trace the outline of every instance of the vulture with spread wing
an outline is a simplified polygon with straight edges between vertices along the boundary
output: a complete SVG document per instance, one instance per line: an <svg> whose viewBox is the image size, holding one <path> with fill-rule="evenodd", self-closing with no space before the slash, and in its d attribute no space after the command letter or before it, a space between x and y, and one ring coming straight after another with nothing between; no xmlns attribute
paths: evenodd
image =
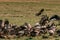
<svg viewBox="0 0 60 40"><path fill-rule="evenodd" d="M60 20L60 16L56 15L52 15L54 16L50 17L50 20L55 19L56 20Z"/></svg>

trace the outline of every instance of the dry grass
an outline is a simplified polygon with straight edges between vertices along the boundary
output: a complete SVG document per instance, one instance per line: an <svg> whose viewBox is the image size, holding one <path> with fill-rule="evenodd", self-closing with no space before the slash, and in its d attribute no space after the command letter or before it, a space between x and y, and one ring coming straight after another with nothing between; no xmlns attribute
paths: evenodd
<svg viewBox="0 0 60 40"><path fill-rule="evenodd" d="M45 9L44 14L48 14L46 15L51 16L55 14L56 14L60 16L60 11L59 7L60 9L60 4L55 4L57 3L53 4L48 3L48 4L44 2L39 2L41 3L37 2L0 2L0 19L4 19L2 20L7 19L9 19L10 22L16 24L20 25L21 24L25 23L26 22L31 23L33 25L40 20L40 16L38 17L35 16L36 12L37 14L43 7ZM36 19L37 19L37 20L36 21ZM13 21L12 22L12 20L13 20Z"/></svg>
<svg viewBox="0 0 60 40"><path fill-rule="evenodd" d="M55 2L53 3L59 2L60 4L60 0L0 0L0 2L53 2L51 3Z"/></svg>

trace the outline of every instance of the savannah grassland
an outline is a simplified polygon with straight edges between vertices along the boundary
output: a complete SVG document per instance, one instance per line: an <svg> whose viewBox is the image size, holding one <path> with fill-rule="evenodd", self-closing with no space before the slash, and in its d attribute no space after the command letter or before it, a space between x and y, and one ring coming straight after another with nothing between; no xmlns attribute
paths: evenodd
<svg viewBox="0 0 60 40"><path fill-rule="evenodd" d="M32 26L37 22L39 22L39 21L41 17L41 16L38 17L34 15L37 13L43 8L46 10L42 13L49 15L48 16L50 17L55 14L59 15L60 17L60 0L42 0L38 1L40 0L36 1L38 0L33 1L31 0L32 1L25 0L27 1L23 0L17 0L19 1L16 0L15 2L14 0L12 1L13 0L9 1L5 0L7 1L0 0L0 19L4 20L7 19L9 20L11 24L15 24L20 25L24 24L26 22L30 23ZM42 36L38 36L40 37L33 37L33 39L31 40L58 40L59 39L60 40L60 37L50 37L47 39L42 39ZM25 40L30 37L22 37L18 39L17 38L13 39L0 39L3 40ZM59 28L59 27L58 26L58 28Z"/></svg>

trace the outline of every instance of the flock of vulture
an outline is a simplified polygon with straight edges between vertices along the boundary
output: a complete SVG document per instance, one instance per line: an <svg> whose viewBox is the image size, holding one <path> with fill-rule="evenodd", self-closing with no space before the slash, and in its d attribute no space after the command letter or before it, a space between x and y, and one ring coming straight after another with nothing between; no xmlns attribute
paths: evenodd
<svg viewBox="0 0 60 40"><path fill-rule="evenodd" d="M13 38L18 37L18 38L23 36L27 36L31 37L40 36L43 34L44 35L48 33L50 35L48 36L53 36L57 34L59 37L60 35L60 29L57 30L56 26L57 27L57 25L55 25L53 21L56 20L58 20L59 22L60 18L58 15L54 15L51 17L50 18L46 15L42 15L41 20L37 23L33 26L35 27L33 27L28 23L24 23L23 25L19 26L18 26L14 24L10 24L8 20L2 21L4 20L0 20L0 38ZM36 14L36 16L37 16L41 15L44 10L45 9L41 9L39 13Z"/></svg>

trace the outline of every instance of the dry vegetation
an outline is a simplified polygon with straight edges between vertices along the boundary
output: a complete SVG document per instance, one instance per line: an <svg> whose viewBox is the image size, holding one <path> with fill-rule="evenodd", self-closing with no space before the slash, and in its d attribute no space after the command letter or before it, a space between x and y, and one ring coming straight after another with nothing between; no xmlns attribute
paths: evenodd
<svg viewBox="0 0 60 40"><path fill-rule="evenodd" d="M60 0L0 0L0 2L60 2Z"/></svg>
<svg viewBox="0 0 60 40"><path fill-rule="evenodd" d="M25 23L23 22L27 22L33 24L34 24L40 20L40 16L38 17L37 17L34 15L40 11L40 9L44 8L45 9L44 14L48 14L46 15L51 16L55 14L59 15L60 14L60 10L59 7L60 9L60 4L53 3L49 4L51 3L41 2L0 2L0 19L7 19L5 18L9 19L10 22L15 24L19 24L18 25ZM36 20L37 19L39 20ZM13 20L15 21L12 21Z"/></svg>

